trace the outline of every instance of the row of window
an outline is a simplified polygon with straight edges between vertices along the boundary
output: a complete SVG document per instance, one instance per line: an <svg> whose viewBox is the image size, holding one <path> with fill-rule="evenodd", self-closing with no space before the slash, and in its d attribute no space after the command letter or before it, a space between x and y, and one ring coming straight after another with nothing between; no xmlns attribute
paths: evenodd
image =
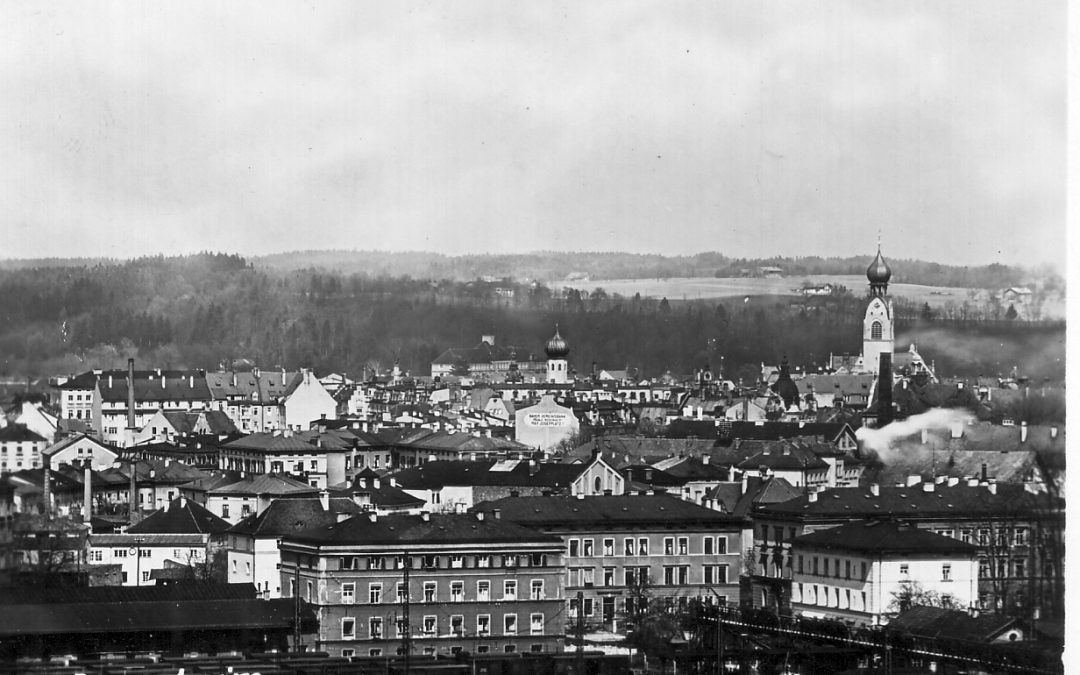
<svg viewBox="0 0 1080 675"><path fill-rule="evenodd" d="M467 634L463 615L450 615L448 624L444 626L445 633L440 634L439 621L437 615L423 615L420 626L413 626L411 635L422 637L462 637ZM367 624L367 635L361 635L359 639L377 640L387 638L383 628L388 621L382 617L369 617ZM341 640L358 640L356 619L352 617L345 617L340 620ZM502 616L502 636L516 636L518 632L518 617L516 613L507 613ZM491 614L480 614L476 616L475 636L490 636L492 631ZM543 613L531 613L529 619L529 635L544 635L545 620ZM405 632L404 622L400 620L389 622L394 624L396 638L402 638Z"/></svg>
<svg viewBox="0 0 1080 675"><path fill-rule="evenodd" d="M490 653L490 645L483 644L474 646L476 654L485 654ZM343 648L340 653L343 658L351 658L356 656L356 650L353 648ZM436 647L430 646L424 646L421 653L426 656L434 656L438 653ZM373 657L379 657L383 656L383 648L370 648L368 651L368 656ZM518 647L513 643L503 645L502 649L504 653L515 653ZM530 652L537 653L542 653L544 650L544 644L530 644ZM459 654L465 649L460 645L456 645L449 648L449 653L453 655Z"/></svg>
<svg viewBox="0 0 1080 675"><path fill-rule="evenodd" d="M127 548L115 548L111 549L111 558L115 560L128 558L129 556L134 557L136 550L139 558L150 558L155 548L147 547L139 547L134 546ZM179 561L202 559L202 551L199 549L172 549L172 559ZM89 552L89 562L104 562L105 556L105 549L91 549Z"/></svg>
<svg viewBox="0 0 1080 675"><path fill-rule="evenodd" d="M693 554L710 555L722 555L728 553L727 536L701 536L701 548L691 552L690 536L668 537L663 538L662 555L689 555ZM624 537L621 550L623 556L650 556L650 541L648 537ZM573 557L590 557L595 555L593 538L573 538L568 540L568 556ZM616 548L616 538L602 538L600 555L606 557L619 555Z"/></svg>
<svg viewBox="0 0 1080 675"><path fill-rule="evenodd" d="M534 553L532 554L508 554L496 556L488 555L455 555L445 556L435 555L407 556L411 569L482 569L499 567L511 569L521 567L547 567L547 554ZM377 556L341 556L337 567L341 570L368 570L403 569L407 558L401 555L389 556Z"/></svg>
<svg viewBox="0 0 1080 675"><path fill-rule="evenodd" d="M685 585L698 582L691 580L691 565L679 565L677 566L664 566L663 571L663 585ZM567 587L592 587L596 585L594 567L568 568L567 573ZM623 567L622 584L628 587L642 585L647 585L651 582L650 566ZM701 565L701 584L727 584L729 565ZM602 571L602 587L616 587L617 567L604 567Z"/></svg>
<svg viewBox="0 0 1080 675"><path fill-rule="evenodd" d="M966 543L976 544L980 546L990 546L992 542L996 546L1026 546L1029 542L1029 528L1021 526L1017 527L1003 527L962 528L958 530L953 528L940 528L931 530L937 534L951 538L957 538ZM772 541L777 544L784 543L786 534L787 540L795 538L797 531L795 527L759 525L758 536L763 544L767 544L770 540L769 534L771 526Z"/></svg>
<svg viewBox="0 0 1080 675"><path fill-rule="evenodd" d="M850 589L844 589L822 585L798 583L794 585L792 601L798 603L858 611L868 611L866 592L862 591L854 592Z"/></svg>
<svg viewBox="0 0 1080 675"><path fill-rule="evenodd" d="M449 598L440 598L438 591L438 581L424 581L422 587L422 595L420 601L424 603L432 603L447 601L454 603L468 601L465 591L466 585L464 581L451 581L449 585ZM472 601L489 601L493 599L490 580L476 580L475 585L475 594ZM385 602L384 583L369 583L368 587L367 604L379 604ZM501 601L518 601L518 580L504 580ZM542 600L546 598L544 579L532 579L529 586L529 600ZM352 604L356 603L356 583L352 582L341 583L341 604ZM394 595L393 602L400 603L406 599L406 586L404 582L396 582L394 586Z"/></svg>
<svg viewBox="0 0 1080 675"><path fill-rule="evenodd" d="M819 556L808 556L810 565L804 565L804 556L800 553L796 558L796 573L801 574L806 574L818 576L852 579L853 569L853 561L826 557L822 556L819 562ZM859 561L859 579L865 579L868 574L868 563L864 561Z"/></svg>

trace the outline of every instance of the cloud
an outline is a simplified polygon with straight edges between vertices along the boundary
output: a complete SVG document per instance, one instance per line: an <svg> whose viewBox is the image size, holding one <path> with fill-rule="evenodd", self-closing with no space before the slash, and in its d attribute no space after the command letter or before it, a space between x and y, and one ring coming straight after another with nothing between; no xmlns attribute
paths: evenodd
<svg viewBox="0 0 1080 675"><path fill-rule="evenodd" d="M0 172L6 230L18 231L6 255L132 254L210 248L256 253L312 247L429 248L451 253L555 248L680 253L716 248L733 255L866 253L881 227L889 254L958 263L1060 261L1064 234L1064 2L1034 10L1022 2L693 2L668 4L617 2L514 5L474 1L453 4L290 3L20 4L0 6L0 146L7 150Z"/></svg>

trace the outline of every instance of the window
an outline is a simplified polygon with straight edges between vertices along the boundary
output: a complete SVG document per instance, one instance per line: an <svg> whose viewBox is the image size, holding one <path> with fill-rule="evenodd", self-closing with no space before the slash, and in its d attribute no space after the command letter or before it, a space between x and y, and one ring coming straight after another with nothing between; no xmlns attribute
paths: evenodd
<svg viewBox="0 0 1080 675"><path fill-rule="evenodd" d="M437 589L437 582L424 582L423 589L423 602L428 603L432 603L436 601Z"/></svg>
<svg viewBox="0 0 1080 675"><path fill-rule="evenodd" d="M306 595L305 599L309 602L312 602L313 596L313 582L309 580L306 583Z"/></svg>
<svg viewBox="0 0 1080 675"><path fill-rule="evenodd" d="M703 583L708 584L712 584L717 582L714 581L715 577L715 566L709 565L704 565L702 569L702 573Z"/></svg>
<svg viewBox="0 0 1080 675"><path fill-rule="evenodd" d="M340 653L342 658L351 658L355 656L355 649L348 648L346 649L342 649Z"/></svg>
<svg viewBox="0 0 1080 675"><path fill-rule="evenodd" d="M727 538L723 536L718 536L716 543L717 544L716 553L720 555L724 555L728 553L728 543Z"/></svg>
<svg viewBox="0 0 1080 675"><path fill-rule="evenodd" d="M674 555L675 549L675 539L672 537L665 537L663 541L664 547L664 555Z"/></svg>
<svg viewBox="0 0 1080 675"><path fill-rule="evenodd" d="M797 557L797 573L802 574L804 570L804 562L803 555L799 554Z"/></svg>
<svg viewBox="0 0 1080 675"><path fill-rule="evenodd" d="M605 538L603 541L603 551L602 555L607 556L614 556L615 539L611 538Z"/></svg>
<svg viewBox="0 0 1080 675"><path fill-rule="evenodd" d="M450 588L451 602L464 602L464 585L463 581L452 581Z"/></svg>
<svg viewBox="0 0 1080 675"><path fill-rule="evenodd" d="M380 617L371 617L369 620L369 637L372 639L381 639L383 636L383 619Z"/></svg>
<svg viewBox="0 0 1080 675"><path fill-rule="evenodd" d="M506 580L504 583L504 587L503 600L517 600L517 580Z"/></svg>
<svg viewBox="0 0 1080 675"><path fill-rule="evenodd" d="M341 621L341 637L345 640L351 640L355 639L355 618L343 618Z"/></svg>
<svg viewBox="0 0 1080 675"><path fill-rule="evenodd" d="M230 517L229 510L229 505L227 504L223 504L222 509L222 518L227 519Z"/></svg>
<svg viewBox="0 0 1080 675"><path fill-rule="evenodd" d="M504 635L516 635L517 631L517 618L516 614L504 614L504 627L503 631Z"/></svg>
<svg viewBox="0 0 1080 675"><path fill-rule="evenodd" d="M1018 558L1014 560L1014 576L1020 578L1025 577L1025 560L1022 558Z"/></svg>
<svg viewBox="0 0 1080 675"><path fill-rule="evenodd" d="M401 603L407 600L407 588L404 582L397 582L396 587L396 602Z"/></svg>
<svg viewBox="0 0 1080 675"><path fill-rule="evenodd" d="M679 537L677 542L678 544L678 555L687 555L689 547L688 543L689 541L688 537Z"/></svg>
<svg viewBox="0 0 1080 675"><path fill-rule="evenodd" d="M480 635L488 635L490 632L490 615L486 614L479 614L477 617L477 633Z"/></svg>
<svg viewBox="0 0 1080 675"><path fill-rule="evenodd" d="M664 570L664 585L674 585L675 581L675 567L671 566L665 566L663 572Z"/></svg>
<svg viewBox="0 0 1080 675"><path fill-rule="evenodd" d="M579 556L580 543L578 539L569 539L569 551L568 555L571 557L575 557Z"/></svg>
<svg viewBox="0 0 1080 675"><path fill-rule="evenodd" d="M594 612L594 598L583 598L584 608L584 614L587 618L593 616Z"/></svg>
<svg viewBox="0 0 1080 675"><path fill-rule="evenodd" d="M899 574L906 576L909 574L909 563L901 563L899 567Z"/></svg>
<svg viewBox="0 0 1080 675"><path fill-rule="evenodd" d="M369 585L369 604L380 604L382 601L382 587L381 583L373 583Z"/></svg>
<svg viewBox="0 0 1080 675"><path fill-rule="evenodd" d="M385 569L385 558L381 556L368 556L368 570L381 570ZM354 557L354 565L353 570L358 568L354 566L358 563Z"/></svg>
<svg viewBox="0 0 1080 675"><path fill-rule="evenodd" d="M638 555L648 555L649 551L649 541L647 537L638 538Z"/></svg>
<svg viewBox="0 0 1080 675"><path fill-rule="evenodd" d="M477 581L477 601L488 601L490 598L490 581L486 580Z"/></svg>
<svg viewBox="0 0 1080 675"><path fill-rule="evenodd" d="M684 565L677 568L677 583L681 585L687 585L689 582L689 566Z"/></svg>
<svg viewBox="0 0 1080 675"><path fill-rule="evenodd" d="M452 615L450 618L451 634L458 636L462 636L464 632L464 626L463 628L464 619L463 615Z"/></svg>
<svg viewBox="0 0 1080 675"><path fill-rule="evenodd" d="M476 563L478 568L490 568L490 556L486 555L482 555L476 557Z"/></svg>
<svg viewBox="0 0 1080 675"><path fill-rule="evenodd" d="M1014 530L1014 545L1018 546L1022 546L1027 545L1028 536L1028 532L1027 528L1023 527L1019 527Z"/></svg>
<svg viewBox="0 0 1080 675"><path fill-rule="evenodd" d="M90 562L102 562L103 558L102 551L100 550L92 550L90 553Z"/></svg>
<svg viewBox="0 0 1080 675"><path fill-rule="evenodd" d="M147 548L139 548L138 552L139 558L147 558L151 557L151 553L152 553L151 549Z"/></svg>
<svg viewBox="0 0 1080 675"><path fill-rule="evenodd" d="M703 555L713 555L713 545L714 541L713 537L709 536L705 536L703 539Z"/></svg>
<svg viewBox="0 0 1080 675"><path fill-rule="evenodd" d="M450 557L450 567L453 569L460 569L464 567L464 556L460 555L455 555Z"/></svg>
<svg viewBox="0 0 1080 675"><path fill-rule="evenodd" d="M624 539L624 555L629 556L633 556L635 553L634 539L629 537Z"/></svg>
<svg viewBox="0 0 1080 675"><path fill-rule="evenodd" d="M423 618L422 628L424 636L434 636L437 632L437 617L433 615L425 615Z"/></svg>
<svg viewBox="0 0 1080 675"><path fill-rule="evenodd" d="M544 622L544 615L541 613L534 613L530 615L530 634L535 635L543 634Z"/></svg>
<svg viewBox="0 0 1080 675"><path fill-rule="evenodd" d="M882 324L878 321L874 321L871 325L871 332L870 330L872 340L878 340L882 339Z"/></svg>
<svg viewBox="0 0 1080 675"><path fill-rule="evenodd" d="M951 564L945 562L942 566L942 581L951 581Z"/></svg>
<svg viewBox="0 0 1080 675"><path fill-rule="evenodd" d="M594 554L593 549L593 539L590 538L582 540L582 556L591 556Z"/></svg>
<svg viewBox="0 0 1080 675"><path fill-rule="evenodd" d="M583 568L581 571L581 577L580 582L582 586L588 587L592 587L594 584L594 568Z"/></svg>
<svg viewBox="0 0 1080 675"><path fill-rule="evenodd" d="M535 600L540 600L545 599L544 580L540 579L532 579L530 585L530 599Z"/></svg>
<svg viewBox="0 0 1080 675"><path fill-rule="evenodd" d="M615 585L615 568L611 567L604 567L603 570L603 585L606 587L610 587Z"/></svg>
<svg viewBox="0 0 1080 675"><path fill-rule="evenodd" d="M355 583L343 583L341 587L341 602L344 604L353 604L355 600Z"/></svg>
<svg viewBox="0 0 1080 675"><path fill-rule="evenodd" d="M972 543L972 529L961 529L961 541L965 543Z"/></svg>

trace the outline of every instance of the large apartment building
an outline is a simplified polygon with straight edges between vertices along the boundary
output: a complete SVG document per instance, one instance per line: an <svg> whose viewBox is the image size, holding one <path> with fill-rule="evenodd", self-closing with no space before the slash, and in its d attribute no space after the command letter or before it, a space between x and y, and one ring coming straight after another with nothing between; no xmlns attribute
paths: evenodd
<svg viewBox="0 0 1080 675"><path fill-rule="evenodd" d="M409 642L412 654L449 655L464 651L474 653L560 651L564 625L562 541L558 538L483 513L379 517L371 513L352 517L327 527L305 529L281 538L281 587L285 598L299 596L314 607L320 624L315 649L343 656L394 655Z"/></svg>

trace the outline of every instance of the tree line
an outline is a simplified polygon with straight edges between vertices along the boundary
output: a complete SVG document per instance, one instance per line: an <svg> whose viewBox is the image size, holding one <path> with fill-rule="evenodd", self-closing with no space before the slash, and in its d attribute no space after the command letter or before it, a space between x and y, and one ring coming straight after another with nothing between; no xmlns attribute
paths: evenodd
<svg viewBox="0 0 1080 675"><path fill-rule="evenodd" d="M321 372L344 371L356 375L395 364L415 374L427 374L431 362L448 348L478 345L481 334L495 333L497 344L517 346L520 357L543 358L543 346L557 324L571 346L570 365L583 375L595 364L604 369L634 368L645 377L686 374L708 366L732 379L753 377L762 364L777 364L785 355L791 363L814 368L826 365L830 353L857 353L861 348L861 322L865 298L848 292L805 300L767 296L736 299L687 301L613 295L602 290L554 289L542 284L328 271L321 268L276 270L260 267L239 256L207 253L192 256L143 258L114 264L0 270L0 375L44 375L123 365L129 356L155 366L216 368L244 358L264 367L312 367ZM1015 326L1006 323L989 331L1003 347L989 359L976 354L956 361L960 375L992 374L1019 361L1037 377L1056 377L1057 345L1064 337L1064 325L1047 324ZM977 321L940 328L959 342L986 332ZM916 333L923 317L905 320ZM919 345L924 352L933 352L933 345Z"/></svg>

